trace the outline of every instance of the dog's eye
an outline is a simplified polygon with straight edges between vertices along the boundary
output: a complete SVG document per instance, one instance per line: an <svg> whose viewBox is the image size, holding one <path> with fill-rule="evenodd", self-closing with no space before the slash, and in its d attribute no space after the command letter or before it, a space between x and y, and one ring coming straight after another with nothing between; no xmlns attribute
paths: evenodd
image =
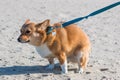
<svg viewBox="0 0 120 80"><path fill-rule="evenodd" d="M26 33L29 34L30 32L31 31L27 30Z"/></svg>

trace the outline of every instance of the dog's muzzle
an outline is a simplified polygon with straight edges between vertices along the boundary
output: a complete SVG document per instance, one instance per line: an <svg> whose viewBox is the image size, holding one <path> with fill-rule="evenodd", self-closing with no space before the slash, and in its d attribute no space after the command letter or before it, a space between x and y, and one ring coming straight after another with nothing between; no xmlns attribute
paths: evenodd
<svg viewBox="0 0 120 80"><path fill-rule="evenodd" d="M18 42L23 43L27 43L31 41L29 40L25 41L21 40L20 36L17 40Z"/></svg>
<svg viewBox="0 0 120 80"><path fill-rule="evenodd" d="M20 38L18 38L17 41L20 42L21 42Z"/></svg>

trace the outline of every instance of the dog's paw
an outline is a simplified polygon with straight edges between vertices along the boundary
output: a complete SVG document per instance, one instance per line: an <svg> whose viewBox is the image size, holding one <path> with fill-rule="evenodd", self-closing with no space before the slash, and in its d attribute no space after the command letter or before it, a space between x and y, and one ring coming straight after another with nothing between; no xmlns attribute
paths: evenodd
<svg viewBox="0 0 120 80"><path fill-rule="evenodd" d="M54 68L54 64L50 64L44 69L49 70L53 70Z"/></svg>
<svg viewBox="0 0 120 80"><path fill-rule="evenodd" d="M83 69L81 68L80 67L79 74L82 74L83 73Z"/></svg>
<svg viewBox="0 0 120 80"><path fill-rule="evenodd" d="M67 67L64 63L62 66L61 64L61 71L62 69L61 74L67 74L68 72Z"/></svg>
<svg viewBox="0 0 120 80"><path fill-rule="evenodd" d="M68 73L68 71L61 71L61 75L62 73L63 75Z"/></svg>
<svg viewBox="0 0 120 80"><path fill-rule="evenodd" d="M78 71L77 69L77 73L82 74L84 72L82 68L81 67Z"/></svg>

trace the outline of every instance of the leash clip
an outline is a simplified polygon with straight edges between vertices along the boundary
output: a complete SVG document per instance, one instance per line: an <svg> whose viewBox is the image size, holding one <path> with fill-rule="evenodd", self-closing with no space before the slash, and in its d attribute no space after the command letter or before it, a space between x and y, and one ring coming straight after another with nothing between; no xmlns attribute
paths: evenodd
<svg viewBox="0 0 120 80"><path fill-rule="evenodd" d="M63 25L61 24L60 28L63 28Z"/></svg>
<svg viewBox="0 0 120 80"><path fill-rule="evenodd" d="M52 32L52 36L55 36L56 34L56 32Z"/></svg>

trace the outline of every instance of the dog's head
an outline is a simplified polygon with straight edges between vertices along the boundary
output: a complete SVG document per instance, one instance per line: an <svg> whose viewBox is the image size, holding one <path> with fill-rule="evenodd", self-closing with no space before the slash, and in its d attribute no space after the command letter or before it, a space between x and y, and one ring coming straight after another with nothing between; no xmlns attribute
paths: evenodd
<svg viewBox="0 0 120 80"><path fill-rule="evenodd" d="M45 40L47 36L46 34L46 30L47 28L50 24L50 20L46 20L41 23L36 24L36 23L31 22L30 20L26 20L26 21L23 25L20 31L21 33L21 34L18 39L18 42L24 43L28 43L32 45L37 46L41 45Z"/></svg>

